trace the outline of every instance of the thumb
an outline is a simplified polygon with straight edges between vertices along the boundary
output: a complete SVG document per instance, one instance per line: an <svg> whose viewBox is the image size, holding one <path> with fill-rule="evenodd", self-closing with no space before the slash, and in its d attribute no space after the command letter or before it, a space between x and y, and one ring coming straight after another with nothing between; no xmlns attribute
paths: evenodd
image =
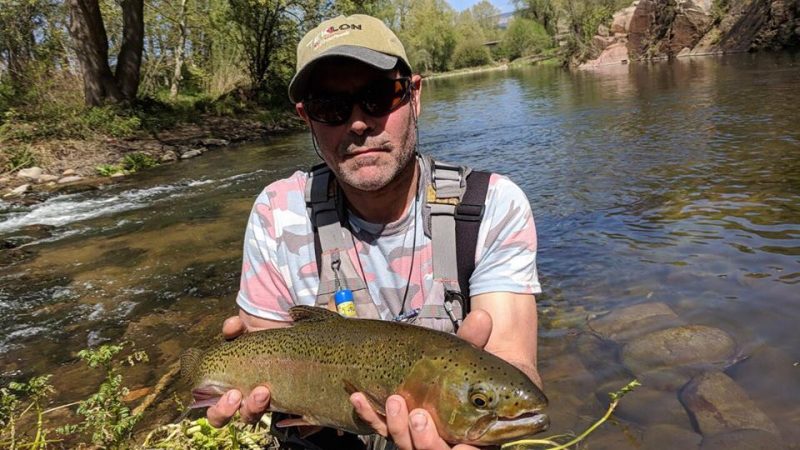
<svg viewBox="0 0 800 450"><path fill-rule="evenodd" d="M459 337L481 348L485 347L489 339L492 329L492 318L485 310L476 309L469 313L463 322L457 333Z"/></svg>
<svg viewBox="0 0 800 450"><path fill-rule="evenodd" d="M246 327L244 323L239 316L231 316L224 321L222 329L222 332L225 339L230 340L235 338L241 335L246 332Z"/></svg>

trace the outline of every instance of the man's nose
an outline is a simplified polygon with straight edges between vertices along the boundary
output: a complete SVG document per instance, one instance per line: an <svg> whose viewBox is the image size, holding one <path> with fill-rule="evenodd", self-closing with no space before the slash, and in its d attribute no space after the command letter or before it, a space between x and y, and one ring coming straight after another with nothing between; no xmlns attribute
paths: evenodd
<svg viewBox="0 0 800 450"><path fill-rule="evenodd" d="M363 111L359 105L354 105L350 120L350 131L360 136L368 132L373 129L372 117Z"/></svg>

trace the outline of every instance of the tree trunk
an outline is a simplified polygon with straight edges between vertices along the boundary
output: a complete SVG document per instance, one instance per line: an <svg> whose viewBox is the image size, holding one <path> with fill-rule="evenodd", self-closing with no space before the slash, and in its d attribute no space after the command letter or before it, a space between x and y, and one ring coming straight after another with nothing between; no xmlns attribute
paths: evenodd
<svg viewBox="0 0 800 450"><path fill-rule="evenodd" d="M180 33L179 41L174 53L174 71L170 89L170 96L173 100L176 98L179 90L179 85L182 80L182 68L184 61L186 42L188 38L187 17L187 0L180 0L180 5L178 17L178 25Z"/></svg>
<svg viewBox="0 0 800 450"><path fill-rule="evenodd" d="M140 70L142 58L144 39L144 0L122 0L123 26L123 38L116 70L116 80L124 99L130 102L135 101L140 80Z"/></svg>
<svg viewBox="0 0 800 450"><path fill-rule="evenodd" d="M116 83L113 75L108 64L108 41L99 6L98 0L67 0L70 12L70 19L69 30L74 42L78 59L83 73L85 101L88 106L99 106L109 99L115 102L121 101L123 96Z"/></svg>

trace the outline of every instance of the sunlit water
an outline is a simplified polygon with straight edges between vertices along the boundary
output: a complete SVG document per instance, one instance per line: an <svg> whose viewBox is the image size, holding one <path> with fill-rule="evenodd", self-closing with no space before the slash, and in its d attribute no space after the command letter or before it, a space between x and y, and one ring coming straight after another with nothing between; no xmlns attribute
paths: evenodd
<svg viewBox="0 0 800 450"><path fill-rule="evenodd" d="M725 370L779 427L787 447L798 448L800 436L800 285L800 59L790 56L744 56L679 61L648 66L618 66L602 72L571 73L555 68L540 67L433 81L425 84L420 132L423 150L445 159L507 174L523 188L532 203L539 235L539 266L544 292L540 297L540 359L553 418L552 433L577 431L604 412L605 393L632 378L617 359L618 347L589 337L586 319L637 302L664 302L686 322L715 326L732 334L745 360ZM76 399L95 387L74 353L87 346L126 338L150 353L153 363L135 370L130 377L134 387L152 385L184 348L216 335L222 319L235 311L243 228L253 199L265 184L317 162L307 134L276 137L268 142L211 152L201 158L155 169L101 191L61 196L31 207L15 208L0 202L0 240L19 247L0 253L0 380L54 372L59 404ZM647 435L666 423L688 432L694 426L681 414L644 414L635 407L637 392L631 394L629 412L594 435L588 449L674 448L667 438L654 445Z"/></svg>

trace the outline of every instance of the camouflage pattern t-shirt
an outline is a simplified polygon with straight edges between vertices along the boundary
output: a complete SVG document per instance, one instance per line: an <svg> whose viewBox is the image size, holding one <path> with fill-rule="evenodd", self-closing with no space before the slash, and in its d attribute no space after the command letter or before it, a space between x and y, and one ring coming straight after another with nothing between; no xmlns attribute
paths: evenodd
<svg viewBox="0 0 800 450"><path fill-rule="evenodd" d="M245 237L241 281L237 302L243 310L255 316L271 320L290 321L289 308L298 305L315 305L319 281L314 245L314 237L304 198L307 173L298 171L288 178L277 181L266 187L256 199L248 221ZM443 296L443 290L434 283L431 240L424 233L422 210L424 183L420 183L420 194L401 219L389 224L368 223L352 212L348 214L356 246L348 253L351 260L368 285L371 297L387 320L409 310L420 307L433 296ZM470 279L470 291L472 295L494 292L533 294L541 292L536 266L537 238L529 201L520 188L506 177L493 174L490 179L476 250L475 269Z"/></svg>

